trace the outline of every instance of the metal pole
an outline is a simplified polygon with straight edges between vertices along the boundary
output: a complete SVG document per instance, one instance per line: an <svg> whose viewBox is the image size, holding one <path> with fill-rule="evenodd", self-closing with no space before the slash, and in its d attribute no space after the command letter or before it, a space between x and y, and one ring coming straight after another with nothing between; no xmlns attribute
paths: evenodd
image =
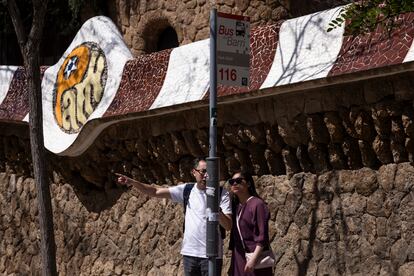
<svg viewBox="0 0 414 276"><path fill-rule="evenodd" d="M218 195L219 191L218 178L218 158L216 157L217 139L217 75L216 52L217 9L212 9L210 12L210 85L209 104L210 122L209 145L209 158L207 158L207 169L208 175L206 192L207 196L207 229L206 252L208 259L208 276L217 276L216 259L218 255L218 241L219 237L218 232Z"/></svg>

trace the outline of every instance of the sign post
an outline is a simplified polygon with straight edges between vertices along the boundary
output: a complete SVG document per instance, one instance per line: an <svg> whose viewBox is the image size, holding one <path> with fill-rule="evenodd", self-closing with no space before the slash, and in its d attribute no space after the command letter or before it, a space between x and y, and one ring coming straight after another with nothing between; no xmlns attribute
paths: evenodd
<svg viewBox="0 0 414 276"><path fill-rule="evenodd" d="M216 9L212 9L210 13L210 80L209 111L210 116L209 141L209 156L207 159L207 171L208 175L206 191L207 199L207 208L206 213L207 217L206 254L208 258L208 276L215 276L218 274L217 267L217 262L219 239L219 201L220 197L219 192L219 158L216 156L217 152L217 79L220 84L234 86L248 86L249 82L250 27L250 23L247 17L218 13Z"/></svg>
<svg viewBox="0 0 414 276"><path fill-rule="evenodd" d="M207 221L206 254L208 258L208 272L209 276L216 276L217 272L216 259L218 255L218 193L219 189L218 180L218 159L216 155L217 127L217 111L216 107L217 91L217 74L216 51L217 12L216 9L212 9L210 13L210 88L209 103L210 117L209 140L209 156L207 159L207 171L208 175L206 191L207 199Z"/></svg>

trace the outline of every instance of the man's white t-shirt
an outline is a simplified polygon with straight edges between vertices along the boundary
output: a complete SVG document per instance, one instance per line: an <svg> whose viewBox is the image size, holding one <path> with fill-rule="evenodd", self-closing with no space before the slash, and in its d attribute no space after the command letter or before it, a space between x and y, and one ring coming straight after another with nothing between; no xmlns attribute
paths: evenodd
<svg viewBox="0 0 414 276"><path fill-rule="evenodd" d="M204 258L207 258L206 253L206 235L207 215L206 211L207 207L207 200L205 190L199 190L196 183L191 191L188 201L185 217L185 229L181 252L182 255ZM190 183L178 185L173 187L169 187L169 191L172 199L175 202L184 203L183 194L185 185L190 184ZM223 189L219 206L224 214L231 214L231 204L228 190ZM222 259L223 251L223 246L221 238L219 234L219 243L218 258Z"/></svg>

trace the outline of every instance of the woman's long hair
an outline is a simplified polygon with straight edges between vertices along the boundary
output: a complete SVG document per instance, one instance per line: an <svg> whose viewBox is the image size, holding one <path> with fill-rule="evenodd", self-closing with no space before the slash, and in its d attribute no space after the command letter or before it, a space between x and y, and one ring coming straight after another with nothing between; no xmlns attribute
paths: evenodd
<svg viewBox="0 0 414 276"><path fill-rule="evenodd" d="M240 177L244 178L244 179L248 185L248 191L251 196L254 196L259 198L262 199L258 194L256 190L255 184L251 173L247 171L243 170L239 171L237 171L232 174L240 173ZM233 223L235 223L237 219L237 207L240 202L238 198L234 193L232 196ZM234 242L234 235L230 235L229 250L233 250L234 246L235 246ZM234 230L234 226L231 232L236 231L238 230ZM266 246L266 249L268 249L268 246Z"/></svg>
<svg viewBox="0 0 414 276"><path fill-rule="evenodd" d="M240 177L244 178L248 186L248 191L251 196L255 196L256 197L261 198L258 194L256 190L254 181L252 176L250 172L243 170L235 172L234 173L234 174L239 173L240 175ZM237 196L235 195L233 195L232 201L232 205L233 209L231 210L237 210L235 209L239 202L240 202Z"/></svg>

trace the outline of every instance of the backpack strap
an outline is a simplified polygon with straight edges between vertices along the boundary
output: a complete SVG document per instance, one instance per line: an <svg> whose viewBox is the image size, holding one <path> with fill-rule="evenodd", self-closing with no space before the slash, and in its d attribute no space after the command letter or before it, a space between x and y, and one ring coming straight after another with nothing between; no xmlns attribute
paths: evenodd
<svg viewBox="0 0 414 276"><path fill-rule="evenodd" d="M185 185L183 193L183 199L184 215L185 215L191 191L193 188L195 184L194 183L190 183Z"/></svg>
<svg viewBox="0 0 414 276"><path fill-rule="evenodd" d="M184 214L183 225L183 234L185 230L185 217L187 206L189 199L191 191L195 184L193 183L189 183L184 186L183 195L183 210Z"/></svg>
<svg viewBox="0 0 414 276"><path fill-rule="evenodd" d="M190 184L186 184L183 191L183 203L184 213L183 228L183 232L184 234L185 226L185 216L188 203L191 192L195 184L196 183L188 183ZM225 230L220 224L219 229L220 227L221 238L224 239L225 239ZM223 189L223 188L224 187L220 186L220 199Z"/></svg>

